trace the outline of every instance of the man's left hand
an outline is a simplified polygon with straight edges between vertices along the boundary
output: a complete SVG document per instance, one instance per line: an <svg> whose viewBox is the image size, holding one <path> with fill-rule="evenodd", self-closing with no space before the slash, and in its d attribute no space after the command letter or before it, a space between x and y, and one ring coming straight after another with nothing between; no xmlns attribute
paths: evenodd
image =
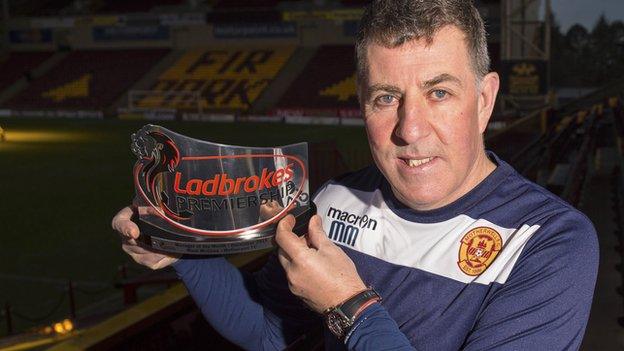
<svg viewBox="0 0 624 351"><path fill-rule="evenodd" d="M280 221L277 228L276 241L279 247L278 253L279 261L285 270L291 292L302 299L307 305L317 312L321 313L328 308L338 305L357 293L367 288L360 277L353 262L344 252L328 238L323 230L320 217L316 215L311 218L308 229L308 234L301 237L292 232L296 219L290 215Z"/></svg>

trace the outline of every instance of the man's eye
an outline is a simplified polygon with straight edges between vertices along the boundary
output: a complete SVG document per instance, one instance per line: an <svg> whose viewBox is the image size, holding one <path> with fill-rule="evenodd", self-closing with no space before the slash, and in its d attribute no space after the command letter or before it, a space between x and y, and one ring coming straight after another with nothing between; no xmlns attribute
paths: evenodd
<svg viewBox="0 0 624 351"><path fill-rule="evenodd" d="M390 95L383 95L376 98L377 103L381 105L390 105L395 102L395 100L394 96Z"/></svg>
<svg viewBox="0 0 624 351"><path fill-rule="evenodd" d="M437 100L441 100L447 97L449 94L447 91L439 89L435 89L437 90L432 91L432 97L436 99Z"/></svg>

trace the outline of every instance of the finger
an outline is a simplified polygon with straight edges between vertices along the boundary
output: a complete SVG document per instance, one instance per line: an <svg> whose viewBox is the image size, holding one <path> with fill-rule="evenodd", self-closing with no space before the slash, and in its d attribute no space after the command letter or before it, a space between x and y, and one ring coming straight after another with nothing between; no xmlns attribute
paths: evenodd
<svg viewBox="0 0 624 351"><path fill-rule="evenodd" d="M138 244L136 240L132 238L124 236L125 235L120 235L122 239L122 245L126 244L127 245L132 245L137 246Z"/></svg>
<svg viewBox="0 0 624 351"><path fill-rule="evenodd" d="M138 245L128 244L122 244L122 248L128 253L145 254L150 254L155 255L158 253L155 253Z"/></svg>
<svg viewBox="0 0 624 351"><path fill-rule="evenodd" d="M158 210L151 206L139 206L137 210L138 214L141 215L145 216L146 215L153 215L158 216L159 214Z"/></svg>
<svg viewBox="0 0 624 351"><path fill-rule="evenodd" d="M158 269L168 265L169 260L165 257L155 257L153 256L129 253L132 259L136 262L151 269Z"/></svg>
<svg viewBox="0 0 624 351"><path fill-rule="evenodd" d="M144 256L139 254L131 253L133 252L125 252L137 263L144 266L148 265L145 261Z"/></svg>
<svg viewBox="0 0 624 351"><path fill-rule="evenodd" d="M121 249L128 254L135 262L153 269L157 269L159 262L162 266L163 262L160 262L167 257L150 251L137 245L133 245L123 244Z"/></svg>
<svg viewBox="0 0 624 351"><path fill-rule="evenodd" d="M279 222L276 233L275 239L278 246L291 258L295 256L297 252L307 248L307 246L297 235L292 232L292 230L295 224L295 219L293 215L288 215Z"/></svg>
<svg viewBox="0 0 624 351"><path fill-rule="evenodd" d="M287 270L291 262L291 258L281 249L278 249L278 259L280 263L285 270Z"/></svg>
<svg viewBox="0 0 624 351"><path fill-rule="evenodd" d="M180 255L174 254L164 254L156 252L150 250L137 245L133 245L123 244L122 249L129 255L138 263L149 267L153 269L159 269L168 266L177 261L180 257Z"/></svg>
<svg viewBox="0 0 624 351"><path fill-rule="evenodd" d="M306 238L309 246L318 249L328 241L326 234L323 229L321 219L319 215L314 215L310 220L308 226L308 233L306 234Z"/></svg>
<svg viewBox="0 0 624 351"><path fill-rule="evenodd" d="M150 267L150 268L155 269L160 269L162 268L170 265L178 260L178 258L174 257L163 256L163 257Z"/></svg>
<svg viewBox="0 0 624 351"><path fill-rule="evenodd" d="M113 218L112 222L112 226L116 231L116 225L121 221L126 220L130 220L132 217L134 213L133 208L129 206L126 206L117 213Z"/></svg>
<svg viewBox="0 0 624 351"><path fill-rule="evenodd" d="M260 217L264 220L270 219L271 218L275 216L281 211L283 210L283 207L279 205L280 204L276 201L268 201L268 202L260 206Z"/></svg>
<svg viewBox="0 0 624 351"><path fill-rule="evenodd" d="M135 239L139 237L140 233L138 226L131 219L134 213L133 209L130 207L125 207L114 216L112 222L112 226L114 230L127 237Z"/></svg>

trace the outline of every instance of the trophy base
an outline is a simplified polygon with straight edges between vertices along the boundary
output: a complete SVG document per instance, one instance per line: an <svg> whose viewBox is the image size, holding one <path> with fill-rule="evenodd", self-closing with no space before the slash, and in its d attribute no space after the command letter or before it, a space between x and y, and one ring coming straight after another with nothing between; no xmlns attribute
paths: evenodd
<svg viewBox="0 0 624 351"><path fill-rule="evenodd" d="M189 236L184 236L178 235L167 230L139 219L138 224L141 233L139 240L140 244L154 250L167 253L171 253L193 255L223 255L248 252L269 248L274 246L273 242L277 225L276 223L263 230L256 232L250 237L210 237L197 235ZM316 213L316 206L310 200L310 206L296 208L291 212L295 217L296 221L293 232L300 236L306 234L310 218Z"/></svg>

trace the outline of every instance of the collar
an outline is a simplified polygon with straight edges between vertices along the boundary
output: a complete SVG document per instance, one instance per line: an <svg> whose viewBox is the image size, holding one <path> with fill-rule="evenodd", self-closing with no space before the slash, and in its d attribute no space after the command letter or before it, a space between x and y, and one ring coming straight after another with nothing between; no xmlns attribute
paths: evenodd
<svg viewBox="0 0 624 351"><path fill-rule="evenodd" d="M487 156L497 167L490 174L471 190L458 199L451 203L440 208L424 211L417 211L403 204L395 197L387 180L384 177L380 188L386 204L394 213L405 220L422 223L434 223L448 220L461 214L465 214L468 210L477 204L495 189L510 175L514 172L513 168L508 164L500 159L497 155L490 151L486 151Z"/></svg>

